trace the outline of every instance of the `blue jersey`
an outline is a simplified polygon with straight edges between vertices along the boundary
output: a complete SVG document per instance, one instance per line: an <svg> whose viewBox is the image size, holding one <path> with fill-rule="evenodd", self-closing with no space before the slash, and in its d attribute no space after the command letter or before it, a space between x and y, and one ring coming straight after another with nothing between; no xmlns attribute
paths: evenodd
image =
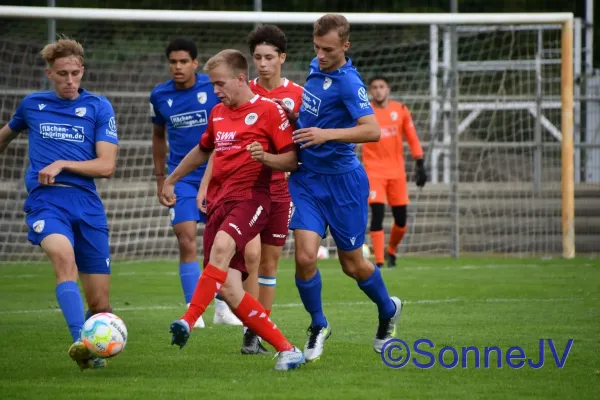
<svg viewBox="0 0 600 400"><path fill-rule="evenodd" d="M319 69L318 61L316 57L310 64L310 70L304 87L302 105L300 109L297 127L302 128L316 127L324 129L342 129L356 126L358 118L374 113L369 100L365 86L362 81L360 75L348 57L346 63L337 70L330 72L324 72ZM299 168L323 174L338 174L348 172L361 165L354 152L355 144L330 141L321 145L311 146L299 150L299 160L302 164Z"/></svg>
<svg viewBox="0 0 600 400"><path fill-rule="evenodd" d="M221 101L214 93L214 89L207 75L196 74L196 83L188 89L177 89L173 80L159 84L153 90L150 96L150 107L152 123L156 125L166 126L169 149L167 164L169 171L173 171L187 154L198 144L207 127L208 119L213 107ZM183 181L199 183L203 176L206 167L206 163L182 179Z"/></svg>
<svg viewBox="0 0 600 400"><path fill-rule="evenodd" d="M29 152L30 164L26 172L25 181L27 191L31 192L39 186L38 177L39 171L58 160L77 161L86 161L96 159L96 143L102 141L118 144L117 131L113 108L109 101L104 97L79 89L79 96L73 100L60 99L54 91L32 93L25 97L19 105L9 124L11 131L18 132L28 128ZM95 179L67 171L63 171L55 177L55 183L59 183L82 188L96 193Z"/></svg>

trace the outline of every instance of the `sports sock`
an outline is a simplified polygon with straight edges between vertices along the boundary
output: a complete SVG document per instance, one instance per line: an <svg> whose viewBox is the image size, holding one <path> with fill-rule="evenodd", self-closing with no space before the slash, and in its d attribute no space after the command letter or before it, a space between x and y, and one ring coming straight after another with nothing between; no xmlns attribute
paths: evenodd
<svg viewBox="0 0 600 400"><path fill-rule="evenodd" d="M65 281L60 283L56 287L55 292L57 300L67 324L74 343L80 339L80 333L84 322L84 307L79 287L75 281Z"/></svg>
<svg viewBox="0 0 600 400"><path fill-rule="evenodd" d="M186 312L182 318L186 321L191 329L199 318L205 311L207 307L214 298L216 293L220 290L221 285L225 282L227 276L227 272L221 270L209 263L208 263L201 275L199 279L191 300L190 305Z"/></svg>
<svg viewBox="0 0 600 400"><path fill-rule="evenodd" d="M323 313L321 296L322 284L320 273L321 272L317 269L315 276L308 280L304 281L296 277L295 280L301 299L307 312L311 313L312 321L311 326L318 326L327 327L327 321Z"/></svg>
<svg viewBox="0 0 600 400"><path fill-rule="evenodd" d="M377 305L380 318L391 318L395 314L396 308L389 295L381 274L380 270L375 266L373 273L370 277L363 281L358 283L359 288Z"/></svg>
<svg viewBox="0 0 600 400"><path fill-rule="evenodd" d="M380 230L381 231L371 231L370 234L372 244L374 252L375 260L376 264L384 264L384 248L385 244L384 231Z"/></svg>
<svg viewBox="0 0 600 400"><path fill-rule="evenodd" d="M394 224L391 231L389 244L387 250L389 254L396 255L396 249L399 244L402 240L407 230L407 226L401 227L395 224Z"/></svg>
<svg viewBox="0 0 600 400"><path fill-rule="evenodd" d="M200 269L199 264L196 260L192 262L182 263L179 264L179 273L181 284L183 291L186 304L190 302L199 279L200 275Z"/></svg>
<svg viewBox="0 0 600 400"><path fill-rule="evenodd" d="M247 328L270 344L279 352L293 349L293 345L289 342L275 324L270 320L261 304L254 298L250 294L246 293L238 307L233 312Z"/></svg>

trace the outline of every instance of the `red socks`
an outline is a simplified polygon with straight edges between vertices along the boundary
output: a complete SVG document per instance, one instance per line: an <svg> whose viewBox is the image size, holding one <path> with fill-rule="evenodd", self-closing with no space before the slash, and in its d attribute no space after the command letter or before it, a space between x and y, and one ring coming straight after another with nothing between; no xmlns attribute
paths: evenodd
<svg viewBox="0 0 600 400"><path fill-rule="evenodd" d="M279 352L293 349L293 345L286 339L282 333L270 319L267 312L257 300L247 293L246 293L240 304L233 312L247 328L270 344Z"/></svg>
<svg viewBox="0 0 600 400"><path fill-rule="evenodd" d="M196 322L205 311L207 307L212 301L225 281L227 276L227 272L221 270L209 263L203 271L199 279L188 309L182 318L188 323L190 330L191 330Z"/></svg>

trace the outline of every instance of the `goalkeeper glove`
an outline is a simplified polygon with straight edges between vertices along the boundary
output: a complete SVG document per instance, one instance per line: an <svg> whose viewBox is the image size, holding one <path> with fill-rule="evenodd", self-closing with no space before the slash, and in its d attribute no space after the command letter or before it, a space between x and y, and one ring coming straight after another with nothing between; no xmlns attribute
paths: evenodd
<svg viewBox="0 0 600 400"><path fill-rule="evenodd" d="M415 163L416 166L415 171L415 177L416 185L419 187L424 187L427 180L427 174L425 168L423 159L417 159Z"/></svg>

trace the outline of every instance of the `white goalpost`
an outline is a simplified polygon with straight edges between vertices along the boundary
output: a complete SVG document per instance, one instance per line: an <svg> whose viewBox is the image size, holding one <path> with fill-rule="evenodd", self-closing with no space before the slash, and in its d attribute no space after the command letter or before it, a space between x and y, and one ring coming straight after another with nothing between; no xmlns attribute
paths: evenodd
<svg viewBox="0 0 600 400"><path fill-rule="evenodd" d="M400 251L410 254L437 254L457 256L467 253L518 255L543 255L560 254L567 259L575 257L574 114L574 66L577 53L573 13L441 14L344 13L351 25L350 56L365 80L378 73L389 77L393 97L409 107L425 152L430 180L421 192L409 180L408 232ZM187 35L198 43L201 63L222 48L237 48L247 54L246 37L256 23L273 23L283 28L290 45L283 75L303 85L313 55L311 26L323 13L144 10L0 6L0 21L6 32L0 39L0 94L0 123L7 124L22 97L32 92L49 89L39 52L48 40L48 22L54 22L57 34L64 34L81 42L85 49L86 74L81 86L109 98L115 109L121 145L115 178L97 181L98 190L106 206L111 234L111 251L115 260L176 258L178 253L167 210L158 203L152 172L151 125L148 107L149 92L157 84L169 78L164 49L171 38ZM22 178L27 167L27 137L25 131L0 157L1 261L28 261L42 259L42 252L28 243L22 207L26 195ZM289 257L293 252L293 236L290 232L284 251ZM408 177L412 176L410 153L405 149ZM331 252L336 246L329 235L323 242ZM384 225L387 235L393 220L387 212ZM198 241L200 253L202 230L200 226Z"/></svg>

